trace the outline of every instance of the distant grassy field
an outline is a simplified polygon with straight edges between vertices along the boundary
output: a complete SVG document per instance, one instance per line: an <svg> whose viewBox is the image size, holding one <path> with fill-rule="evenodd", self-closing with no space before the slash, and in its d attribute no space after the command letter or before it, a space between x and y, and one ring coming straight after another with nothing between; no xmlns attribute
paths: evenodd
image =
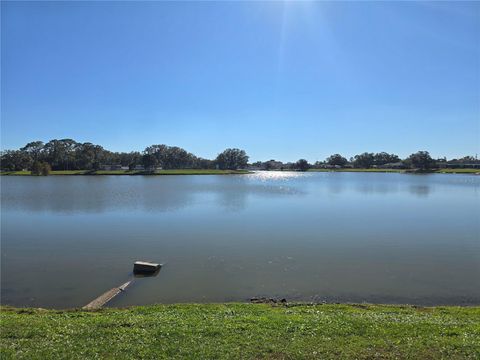
<svg viewBox="0 0 480 360"><path fill-rule="evenodd" d="M400 173L405 172L405 170L401 169L387 169L367 168L340 168L338 169L310 169L307 171L316 172L381 172L385 173L386 172L391 173L389 172Z"/></svg>
<svg viewBox="0 0 480 360"><path fill-rule="evenodd" d="M162 170L156 171L157 176L158 175L217 175L240 174L246 174L250 173L249 171L245 170L217 170L213 169L197 170L191 169L193 170L184 169L186 170Z"/></svg>
<svg viewBox="0 0 480 360"><path fill-rule="evenodd" d="M61 170L51 171L49 175L218 175L241 174L246 174L250 172L246 170L225 170L205 169L207 170L199 169L177 169L175 170L158 170L153 173L142 171L118 170L105 171L101 170L94 171L88 170L67 170L65 171ZM13 171L11 172L2 172L1 175L10 176L31 176L31 171Z"/></svg>
<svg viewBox="0 0 480 360"><path fill-rule="evenodd" d="M0 355L2 359L210 359L480 359L480 307L453 307L419 308L406 306L358 305L320 305L274 306L263 304L181 304L177 305L156 305L123 309L106 309L98 311L65 311L3 308L1 312Z"/></svg>
<svg viewBox="0 0 480 360"><path fill-rule="evenodd" d="M343 168L339 169L310 169L307 171L316 172L370 172L391 173L403 173L408 172L408 170L402 169L388 169L366 168ZM440 169L436 170L432 170L432 173L448 173L469 174L473 174L480 173L480 169Z"/></svg>
<svg viewBox="0 0 480 360"><path fill-rule="evenodd" d="M60 171L51 171L50 174L53 175L82 175L86 173L88 171L84 170L64 170ZM31 176L31 172L29 171L9 171L7 172L1 172L0 174L6 176Z"/></svg>
<svg viewBox="0 0 480 360"><path fill-rule="evenodd" d="M436 172L439 173L457 173L462 174L460 173L472 174L476 173L480 174L480 169L472 169L467 168L463 169L441 169Z"/></svg>

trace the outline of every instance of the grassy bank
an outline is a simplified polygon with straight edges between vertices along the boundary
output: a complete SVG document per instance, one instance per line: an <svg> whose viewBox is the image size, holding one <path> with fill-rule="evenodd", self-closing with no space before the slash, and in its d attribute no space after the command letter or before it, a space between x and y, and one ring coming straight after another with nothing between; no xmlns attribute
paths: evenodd
<svg viewBox="0 0 480 360"><path fill-rule="evenodd" d="M437 170L437 173L459 173L476 174L474 173L480 174L480 169L474 169L467 168L463 169L443 169Z"/></svg>
<svg viewBox="0 0 480 360"><path fill-rule="evenodd" d="M386 173L407 173L412 171L401 169L388 169L366 168L341 168L339 169L310 169L307 171L314 172L365 172ZM464 169L441 169L433 170L429 173L440 173L469 174L480 174L480 169L474 169L466 168Z"/></svg>
<svg viewBox="0 0 480 360"><path fill-rule="evenodd" d="M101 170L94 171L90 170L55 170L50 172L50 175L219 175L242 174L250 173L246 170L226 170L204 169L177 169L175 170L158 170L153 173L144 171L116 170L105 171ZM11 172L2 172L1 175L8 176L31 176L31 171L13 171Z"/></svg>
<svg viewBox="0 0 480 360"><path fill-rule="evenodd" d="M263 304L209 304L203 305L186 304L182 305L156 305L123 309L106 309L94 312L84 311L65 311L3 308L0 315L1 323L1 359L60 359L120 358L135 359L305 359L379 359L476 359L480 357L480 307L453 307L419 308L406 306L358 305L320 305L274 306Z"/></svg>
<svg viewBox="0 0 480 360"><path fill-rule="evenodd" d="M402 173L406 171L402 169L388 169L366 168L340 168L338 169L310 169L307 171L314 172L372 172L391 173Z"/></svg>

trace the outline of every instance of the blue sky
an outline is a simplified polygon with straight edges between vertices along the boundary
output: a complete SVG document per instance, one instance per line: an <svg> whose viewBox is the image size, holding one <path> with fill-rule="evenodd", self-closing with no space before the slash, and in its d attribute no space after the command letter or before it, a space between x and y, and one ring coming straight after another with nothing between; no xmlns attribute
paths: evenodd
<svg viewBox="0 0 480 360"><path fill-rule="evenodd" d="M211 158L228 146L246 149L252 161L274 159L293 161L303 157L315 162L337 152L349 157L364 151L388 151L404 156L418 150L429 150L434 157L455 157L480 153L480 3L414 2L337 3L323 2L50 2L2 2L1 25L1 149L18 148L29 141L68 138L97 143L116 151L142 150L148 145L161 143L180 146L200 156Z"/></svg>

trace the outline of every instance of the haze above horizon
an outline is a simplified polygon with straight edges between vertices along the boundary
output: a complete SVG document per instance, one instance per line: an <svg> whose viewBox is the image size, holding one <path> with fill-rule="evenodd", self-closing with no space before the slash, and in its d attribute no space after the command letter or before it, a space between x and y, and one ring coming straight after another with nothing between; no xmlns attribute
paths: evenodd
<svg viewBox="0 0 480 360"><path fill-rule="evenodd" d="M1 2L1 150L18 148L30 141L66 138L97 143L112 151L142 150L150 144L176 145L205 158L213 158L226 147L238 147L246 150L252 161L274 159L290 162L304 157L312 163L333 153L340 153L347 157L366 151L374 152L387 151L405 157L418 150L429 150L432 156L452 158L480 153L480 3L416 2L335 3L318 2Z"/></svg>

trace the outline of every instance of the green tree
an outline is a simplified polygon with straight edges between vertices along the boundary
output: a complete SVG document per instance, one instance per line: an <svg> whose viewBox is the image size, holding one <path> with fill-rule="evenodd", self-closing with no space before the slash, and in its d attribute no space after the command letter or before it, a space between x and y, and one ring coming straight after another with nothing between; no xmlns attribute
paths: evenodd
<svg viewBox="0 0 480 360"><path fill-rule="evenodd" d="M69 170L74 168L75 166L75 150L78 145L78 144L75 140L71 139L63 139L59 140L63 143L63 150L64 148L63 156L61 160L63 167L64 170Z"/></svg>
<svg viewBox="0 0 480 360"><path fill-rule="evenodd" d="M34 161L38 161L40 160L44 144L42 141L35 141L27 144L22 148L20 150L31 156L32 160Z"/></svg>
<svg viewBox="0 0 480 360"><path fill-rule="evenodd" d="M158 163L158 161L154 154L144 154L142 157L142 163L145 168L145 169L150 171L154 170Z"/></svg>
<svg viewBox="0 0 480 360"><path fill-rule="evenodd" d="M165 169L170 169L189 168L193 167L196 159L196 157L182 148L174 146L169 146L162 144L158 145L151 145L145 149L144 154L149 154L155 156L158 164L162 166Z"/></svg>
<svg viewBox="0 0 480 360"><path fill-rule="evenodd" d="M136 165L140 165L142 162L142 156L140 152L130 152L128 153L117 153L118 160L117 161L123 166L127 166L131 169L133 169Z"/></svg>
<svg viewBox="0 0 480 360"><path fill-rule="evenodd" d="M32 164L32 160L31 156L27 153L23 151L19 150L6 150L1 153L0 160L0 166L2 170L11 171L19 171L25 169L30 169Z"/></svg>
<svg viewBox="0 0 480 360"><path fill-rule="evenodd" d="M215 167L215 162L211 160L197 157L194 157L193 165L192 167L196 169L214 169Z"/></svg>
<svg viewBox="0 0 480 360"><path fill-rule="evenodd" d="M242 150L235 148L230 148L225 150L217 156L216 161L217 164L220 169L228 169L233 170L245 168L247 166L249 158L244 150Z"/></svg>
<svg viewBox="0 0 480 360"><path fill-rule="evenodd" d="M375 165L384 165L388 163L393 163L398 162L401 160L400 159L397 155L393 154L389 154L385 152L379 152L381 153L376 153L374 156L374 161Z"/></svg>
<svg viewBox="0 0 480 360"><path fill-rule="evenodd" d="M326 161L329 165L336 166L345 166L348 162L348 160L344 157L339 154L334 154L327 158Z"/></svg>
<svg viewBox="0 0 480 360"><path fill-rule="evenodd" d="M471 156L465 156L461 158L458 161L462 163L476 163L477 161L477 159L475 157Z"/></svg>
<svg viewBox="0 0 480 360"><path fill-rule="evenodd" d="M105 151L102 146L96 145L88 142L86 143L80 144L76 147L75 151L76 161L79 169L99 169L100 165L105 159Z"/></svg>
<svg viewBox="0 0 480 360"><path fill-rule="evenodd" d="M435 162L431 157L428 151L419 151L413 154L412 154L407 158L407 162L410 163L413 168L418 168L423 170L427 170L431 168L435 165Z"/></svg>
<svg viewBox="0 0 480 360"><path fill-rule="evenodd" d="M300 171L306 171L311 167L307 160L303 159L299 159L296 163L294 167Z"/></svg>
<svg viewBox="0 0 480 360"><path fill-rule="evenodd" d="M359 168L370 168L373 164L374 166L374 154L365 152L366 153L358 154L360 155L355 155L353 162L354 167Z"/></svg>
<svg viewBox="0 0 480 360"><path fill-rule="evenodd" d="M35 161L32 166L31 174L34 175L39 175L46 176L50 174L51 168L50 164L49 164L46 162Z"/></svg>
<svg viewBox="0 0 480 360"><path fill-rule="evenodd" d="M47 162L43 162L42 165L40 173L41 175L46 176L50 174L51 170L51 166Z"/></svg>
<svg viewBox="0 0 480 360"><path fill-rule="evenodd" d="M321 168L325 167L325 163L326 162L316 161L312 167L315 168Z"/></svg>
<svg viewBox="0 0 480 360"><path fill-rule="evenodd" d="M77 144L74 140L70 139L60 139L62 140L53 139L44 145L43 149L45 160L51 165L53 169L58 170L67 170L73 168L73 163L75 159L75 149Z"/></svg>

